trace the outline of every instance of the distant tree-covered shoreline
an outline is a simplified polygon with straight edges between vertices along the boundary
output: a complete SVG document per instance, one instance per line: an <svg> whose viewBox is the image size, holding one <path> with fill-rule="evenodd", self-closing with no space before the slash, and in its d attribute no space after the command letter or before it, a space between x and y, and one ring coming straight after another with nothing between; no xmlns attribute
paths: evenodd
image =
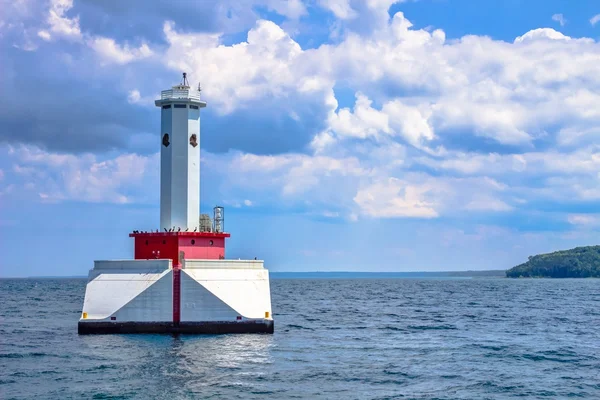
<svg viewBox="0 0 600 400"><path fill-rule="evenodd" d="M506 271L507 278L518 278L522 277L529 278L541 277L562 278L588 278L593 277L600 278L600 246L587 246L545 254L530 256L528 261L512 268Z"/></svg>

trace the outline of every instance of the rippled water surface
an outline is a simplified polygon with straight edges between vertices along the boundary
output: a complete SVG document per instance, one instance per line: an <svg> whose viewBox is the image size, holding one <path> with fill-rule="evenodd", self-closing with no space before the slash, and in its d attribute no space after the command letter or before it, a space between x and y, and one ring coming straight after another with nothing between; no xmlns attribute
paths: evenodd
<svg viewBox="0 0 600 400"><path fill-rule="evenodd" d="M481 399L486 398L600 398L600 280L412 279L276 279L271 281L275 335L178 336L147 335L78 336L75 330L84 295L85 279L0 280L0 399L141 398L278 398L378 399L395 398Z"/></svg>

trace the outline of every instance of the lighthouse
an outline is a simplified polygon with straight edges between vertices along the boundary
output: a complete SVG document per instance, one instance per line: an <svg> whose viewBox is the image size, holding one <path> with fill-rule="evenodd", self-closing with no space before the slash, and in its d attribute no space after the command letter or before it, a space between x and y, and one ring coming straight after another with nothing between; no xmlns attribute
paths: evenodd
<svg viewBox="0 0 600 400"><path fill-rule="evenodd" d="M199 226L200 190L200 109L206 107L206 102L200 100L200 86L197 91L191 89L184 72L182 83L169 90L162 92L161 99L155 101L155 105L161 108L161 145L160 212L160 222L161 230L173 228L193 229Z"/></svg>
<svg viewBox="0 0 600 400"><path fill-rule="evenodd" d="M225 240L231 236L224 228L224 207L213 207L212 215L200 213L200 112L208 104L201 99L201 87L192 88L184 72L181 84L163 91L155 103L161 114L160 136L157 142L160 146L160 216L159 227L151 231L134 230L129 236L134 240L133 260L97 260L89 272L82 312L78 325L78 333L83 334L134 333L274 333L274 324L271 308L269 273L262 260L227 259L225 253Z"/></svg>

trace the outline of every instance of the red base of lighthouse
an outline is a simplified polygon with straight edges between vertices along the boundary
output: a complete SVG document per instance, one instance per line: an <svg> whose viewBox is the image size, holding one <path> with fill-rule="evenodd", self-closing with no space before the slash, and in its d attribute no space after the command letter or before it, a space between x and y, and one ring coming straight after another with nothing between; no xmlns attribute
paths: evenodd
<svg viewBox="0 0 600 400"><path fill-rule="evenodd" d="M174 266L180 266L180 259L224 259L225 255L225 238L231 237L229 233L197 232L158 232L154 233L132 233L128 236L135 238L134 253L134 259L171 259Z"/></svg>

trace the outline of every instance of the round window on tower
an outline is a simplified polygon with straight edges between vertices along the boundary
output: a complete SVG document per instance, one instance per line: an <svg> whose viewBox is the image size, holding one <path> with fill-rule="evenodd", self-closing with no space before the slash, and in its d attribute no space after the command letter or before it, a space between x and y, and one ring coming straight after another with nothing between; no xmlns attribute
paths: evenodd
<svg viewBox="0 0 600 400"><path fill-rule="evenodd" d="M198 145L197 136L196 134L192 134L190 137L190 145L195 148Z"/></svg>
<svg viewBox="0 0 600 400"><path fill-rule="evenodd" d="M192 246L193 245L195 244L195 240L193 238L191 241Z"/></svg>
<svg viewBox="0 0 600 400"><path fill-rule="evenodd" d="M209 243L211 247L213 244L214 244L212 239L211 241L210 239Z"/></svg>
<svg viewBox="0 0 600 400"><path fill-rule="evenodd" d="M162 144L166 147L168 147L170 143L169 138L169 134L167 133L166 132L163 136L162 140Z"/></svg>

